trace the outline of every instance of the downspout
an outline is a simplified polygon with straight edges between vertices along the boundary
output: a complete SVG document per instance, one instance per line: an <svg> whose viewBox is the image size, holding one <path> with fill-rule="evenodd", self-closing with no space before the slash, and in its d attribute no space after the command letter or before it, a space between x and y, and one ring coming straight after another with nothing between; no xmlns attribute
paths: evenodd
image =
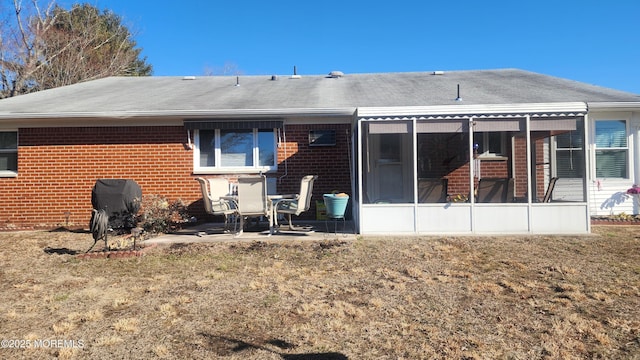
<svg viewBox="0 0 640 360"><path fill-rule="evenodd" d="M188 138L187 146L189 150L191 150L193 149L193 145L191 141L191 136L190 129L187 129L187 140Z"/></svg>
<svg viewBox="0 0 640 360"><path fill-rule="evenodd" d="M358 196L354 193L355 187L353 178L355 169L354 168L354 160L352 157L351 147L352 145L351 138L352 134L351 133L351 129L353 125L353 121L349 125L349 129L345 130L346 141L348 158L349 168L349 184L353 199L352 202L352 206L351 211L353 216L353 201L360 201L360 196Z"/></svg>
<svg viewBox="0 0 640 360"><path fill-rule="evenodd" d="M289 175L288 174L288 157L286 139L286 131L284 121L282 125L282 130L278 129L278 147L282 146L283 144L284 148L284 162L283 160L285 170L283 175L278 178L278 182L281 183L283 178L284 178ZM282 140L280 136L280 135L282 134ZM276 157L277 159L277 154Z"/></svg>
<svg viewBox="0 0 640 360"><path fill-rule="evenodd" d="M356 170L355 165L356 161L351 155L357 153L355 148L352 153L352 146L354 146L355 141L352 137L356 134L352 131L354 126L353 116L349 124L349 128L345 132L347 144L347 148L349 165L349 183L350 189L352 193L351 208L351 218L354 225L354 232L357 232L356 226L358 215L358 211L356 208L355 203L362 203L362 196L357 191L357 187L354 181L354 175L358 173Z"/></svg>
<svg viewBox="0 0 640 360"><path fill-rule="evenodd" d="M349 127L345 132L347 144L347 148L349 165L350 170L349 174L350 178L350 184L353 185L353 181L354 165L353 167L354 162L351 156L351 140L350 142L351 137L350 130L352 123L351 123Z"/></svg>

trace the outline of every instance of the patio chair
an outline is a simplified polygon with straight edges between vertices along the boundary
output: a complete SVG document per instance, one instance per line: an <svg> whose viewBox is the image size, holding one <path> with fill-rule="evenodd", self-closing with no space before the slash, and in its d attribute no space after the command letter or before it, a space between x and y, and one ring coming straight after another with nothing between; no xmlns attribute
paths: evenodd
<svg viewBox="0 0 640 360"><path fill-rule="evenodd" d="M418 203L443 203L447 201L448 191L448 179L432 178L418 178Z"/></svg>
<svg viewBox="0 0 640 360"><path fill-rule="evenodd" d="M302 178L300 186L300 191L294 199L284 199L277 201L275 205L276 219L276 226L277 224L277 215L282 214L286 214L288 217L288 224L289 230L300 230L292 225L292 214L297 216L304 212L309 210L311 203L314 182L317 178L317 175L307 175Z"/></svg>
<svg viewBox="0 0 640 360"><path fill-rule="evenodd" d="M220 215L224 216L225 223L224 227L224 231L228 231L229 219L236 211L230 202L226 200L220 199L220 196L226 195L229 187L227 179L209 179L209 189L207 186L207 180L199 177L195 179L199 182L201 190L205 212L211 215ZM222 192L222 182L226 183L226 191ZM211 190L215 190L215 194L212 194Z"/></svg>
<svg viewBox="0 0 640 360"><path fill-rule="evenodd" d="M549 183L543 199L542 202L545 203L550 202L551 200L552 195L556 182L558 179L558 177L552 177Z"/></svg>
<svg viewBox="0 0 640 360"><path fill-rule="evenodd" d="M213 200L214 199L219 199L220 197L229 195L230 191L230 184L227 178L216 177L214 178L209 178L208 180L209 188L209 192Z"/></svg>
<svg viewBox="0 0 640 360"><path fill-rule="evenodd" d="M481 203L502 203L513 202L513 178L481 178L478 183L476 198L476 202Z"/></svg>
<svg viewBox="0 0 640 360"><path fill-rule="evenodd" d="M266 180L265 176L262 175L258 176L244 176L238 178L236 212L240 221L239 229L236 233L236 237L242 235L244 227L244 222L245 218L256 217L260 217L264 216L268 218L271 225L271 213L270 202L267 197Z"/></svg>

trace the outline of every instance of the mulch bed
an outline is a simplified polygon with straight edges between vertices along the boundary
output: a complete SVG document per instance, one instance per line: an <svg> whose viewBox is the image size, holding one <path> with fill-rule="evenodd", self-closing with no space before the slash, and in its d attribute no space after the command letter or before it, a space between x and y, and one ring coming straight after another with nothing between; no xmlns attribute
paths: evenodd
<svg viewBox="0 0 640 360"><path fill-rule="evenodd" d="M591 219L591 225L640 225L640 217L636 216L631 217L627 218L622 218L618 216L592 216Z"/></svg>

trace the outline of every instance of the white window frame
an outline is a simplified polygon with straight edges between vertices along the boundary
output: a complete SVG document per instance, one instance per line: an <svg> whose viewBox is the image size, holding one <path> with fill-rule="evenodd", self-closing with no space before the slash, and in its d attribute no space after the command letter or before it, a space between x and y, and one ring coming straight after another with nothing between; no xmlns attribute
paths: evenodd
<svg viewBox="0 0 640 360"><path fill-rule="evenodd" d="M605 177L597 177L597 163L596 154L598 150L622 150L626 151L626 173L625 177L610 177L606 179L615 179L626 180L630 179L632 172L631 164L633 163L633 155L631 150L632 146L632 140L630 132L630 128L631 118L630 114L622 113L618 113L614 114L601 114L591 118L592 131L591 132L591 142L593 149L591 157L592 163L591 169L594 179L605 179ZM596 144L596 123L605 121L625 121L626 147L614 147L598 148Z"/></svg>
<svg viewBox="0 0 640 360"><path fill-rule="evenodd" d="M558 162L557 158L558 152L569 152L571 157L571 152L578 152L583 154L583 158L588 156L585 150L586 143L585 145L586 140L583 137L583 142L582 147L558 147L558 140L556 136L553 136L550 142L551 149L550 153L552 166L551 171L552 176L556 177L560 175L558 175ZM586 175L584 160L583 160L575 163L575 164L580 166L580 170ZM573 177L572 177L572 179L578 179ZM575 130L580 130L579 128ZM584 132L584 128L582 131Z"/></svg>
<svg viewBox="0 0 640 360"><path fill-rule="evenodd" d="M274 160L273 164L262 166L258 165L248 166L221 166L222 151L220 145L220 129L210 129L215 132L215 166L200 166L200 129L195 129L194 134L193 165L194 173L199 174L230 173L248 173L277 171L277 136L276 129L273 129L273 146ZM253 164L259 164L259 152L258 135L259 131L264 129L253 128Z"/></svg>
<svg viewBox="0 0 640 360"><path fill-rule="evenodd" d="M15 153L17 158L18 154L19 135L18 130L8 129L2 129L4 130L0 130L0 132L11 132L16 133L16 148L14 149L1 149L0 147L0 153L4 153L4 154L8 153L11 154ZM17 168L15 171L11 170L0 170L0 177L15 177L18 175Z"/></svg>
<svg viewBox="0 0 640 360"><path fill-rule="evenodd" d="M485 148L481 149L477 149L478 157L482 158L483 157L501 157L505 156L506 150L506 141L507 137L505 132L487 131L478 132L474 133L474 135L482 135L482 142ZM491 132L499 134L500 138L499 142L500 152L496 153L492 153L489 149L491 148L490 135Z"/></svg>

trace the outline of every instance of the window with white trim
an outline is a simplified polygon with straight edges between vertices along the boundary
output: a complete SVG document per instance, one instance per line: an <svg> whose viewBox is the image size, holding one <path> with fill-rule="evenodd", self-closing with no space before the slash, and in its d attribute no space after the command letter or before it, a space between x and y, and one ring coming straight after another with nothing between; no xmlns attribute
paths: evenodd
<svg viewBox="0 0 640 360"><path fill-rule="evenodd" d="M555 176L562 178L583 178L584 176L585 161L584 157L583 136L583 126L581 125L574 130L564 132L553 137L555 140L555 160L556 164L555 169Z"/></svg>
<svg viewBox="0 0 640 360"><path fill-rule="evenodd" d="M18 138L18 134L17 131L0 131L0 175L15 175L17 172Z"/></svg>
<svg viewBox="0 0 640 360"><path fill-rule="evenodd" d="M601 178L628 178L628 162L629 154L627 130L627 124L625 120L597 120L595 123L595 157L596 177Z"/></svg>
<svg viewBox="0 0 640 360"><path fill-rule="evenodd" d="M506 134L503 132L475 132L474 135L474 148L480 156L485 155L504 155L505 153Z"/></svg>
<svg viewBox="0 0 640 360"><path fill-rule="evenodd" d="M201 171L215 170L236 171L248 170L253 171L264 171L275 170L277 165L276 133L275 129L255 129L200 129L195 131L194 168Z"/></svg>

